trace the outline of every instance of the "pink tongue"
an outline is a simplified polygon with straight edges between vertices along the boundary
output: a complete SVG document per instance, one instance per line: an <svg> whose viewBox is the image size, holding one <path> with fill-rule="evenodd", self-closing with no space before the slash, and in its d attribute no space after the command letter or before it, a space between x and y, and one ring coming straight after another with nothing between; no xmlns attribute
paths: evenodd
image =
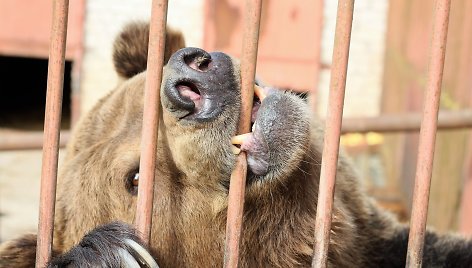
<svg viewBox="0 0 472 268"><path fill-rule="evenodd" d="M199 94L191 90L191 88L187 86L183 85L179 85L177 88L181 96L187 97L193 101L196 101L200 99L201 97Z"/></svg>

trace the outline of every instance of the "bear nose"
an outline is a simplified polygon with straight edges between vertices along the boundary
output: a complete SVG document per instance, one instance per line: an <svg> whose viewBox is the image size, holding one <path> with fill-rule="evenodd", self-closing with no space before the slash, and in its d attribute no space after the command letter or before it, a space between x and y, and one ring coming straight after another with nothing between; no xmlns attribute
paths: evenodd
<svg viewBox="0 0 472 268"><path fill-rule="evenodd" d="M192 69L197 71L204 72L208 71L211 67L211 58L210 54L205 51L199 49L194 51L190 51L191 53L184 56L184 60L186 65Z"/></svg>
<svg viewBox="0 0 472 268"><path fill-rule="evenodd" d="M212 62L211 55L207 52L199 48L190 47L184 48L178 51L173 55L169 61L170 66L179 66L182 71L188 71L192 70L200 72L207 72L212 66Z"/></svg>
<svg viewBox="0 0 472 268"><path fill-rule="evenodd" d="M201 109L203 104L203 98L201 90L204 90L205 86L208 82L207 72L210 68L212 64L211 55L207 52L198 48L189 47L181 49L173 54L169 60L168 65L172 69L177 73L173 76L175 80L171 86L167 88L165 92L170 101L173 103L174 108L181 110L182 113L194 113Z"/></svg>

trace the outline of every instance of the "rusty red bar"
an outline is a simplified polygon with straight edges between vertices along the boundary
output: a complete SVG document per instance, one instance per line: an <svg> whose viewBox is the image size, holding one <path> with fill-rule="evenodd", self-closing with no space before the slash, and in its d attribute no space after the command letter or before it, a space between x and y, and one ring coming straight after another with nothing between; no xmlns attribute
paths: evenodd
<svg viewBox="0 0 472 268"><path fill-rule="evenodd" d="M427 86L420 133L416 173L413 197L412 214L411 216L406 267L422 267L422 262L427 214L434 153L439 104L446 48L448 25L451 0L437 0L435 8L435 15L433 29Z"/></svg>
<svg viewBox="0 0 472 268"><path fill-rule="evenodd" d="M149 43L147 68L144 99L143 121L141 145L140 172L140 179L138 191L136 218L135 225L144 243L149 243L152 220L153 199L155 171L157 155L157 148L159 117L160 88L162 77L162 69L164 61L164 55L166 27L168 0L153 0L152 7L150 25Z"/></svg>
<svg viewBox="0 0 472 268"><path fill-rule="evenodd" d="M255 74L257 58L262 0L246 0L245 7L245 12L241 61L241 95L242 101L240 119L238 133L242 134L250 132L251 118L251 114L253 103L255 78ZM244 205L244 199L247 169L246 153L241 152L237 159L237 163L231 177L228 198L228 206L226 232L224 260L224 267L229 268L237 268L239 259L239 249L242 225L242 220Z"/></svg>
<svg viewBox="0 0 472 268"><path fill-rule="evenodd" d="M53 10L49 57L47 88L45 115L42 167L40 193L39 217L37 243L36 262L36 268L44 268L51 257L53 235L53 230L57 174L59 142L59 136L61 117L65 54L67 33L68 12L69 0L53 0Z"/></svg>
<svg viewBox="0 0 472 268"><path fill-rule="evenodd" d="M312 267L326 267L331 225L331 220L334 192L339 146L345 90L349 53L354 4L354 0L339 0L338 4L335 35L330 85L329 102L326 120L326 127L320 177L320 184L319 188L315 226L315 234L314 253Z"/></svg>

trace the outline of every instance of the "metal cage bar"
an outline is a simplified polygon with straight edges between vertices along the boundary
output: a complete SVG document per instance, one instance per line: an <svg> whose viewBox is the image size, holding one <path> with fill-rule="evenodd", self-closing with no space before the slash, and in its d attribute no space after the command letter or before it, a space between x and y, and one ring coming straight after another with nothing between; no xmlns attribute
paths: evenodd
<svg viewBox="0 0 472 268"><path fill-rule="evenodd" d="M315 236L314 251L312 267L326 267L331 225L333 200L339 148L346 79L348 63L350 42L353 14L354 4L354 0L339 0L338 4L335 35L330 84L330 90L323 150L317 206L317 211L315 223Z"/></svg>
<svg viewBox="0 0 472 268"><path fill-rule="evenodd" d="M417 164L413 198L412 212L410 224L410 232L409 236L407 258L406 262L408 267L422 267L422 260L428 207L429 195L431 181L438 114L445 57L449 16L451 0L438 0L436 3L429 66L428 79L420 133Z"/></svg>
<svg viewBox="0 0 472 268"><path fill-rule="evenodd" d="M149 244L151 232L153 201L154 183L157 154L158 129L159 121L160 88L162 77L162 69L164 62L164 55L166 31L167 10L168 4L168 0L153 0L152 5L149 39L147 68L144 97L144 104L142 130L140 166L140 178L138 190L137 205L135 225L144 243Z"/></svg>
<svg viewBox="0 0 472 268"><path fill-rule="evenodd" d="M53 10L49 57L48 71L47 90L45 113L43 152L40 193L39 219L38 228L36 260L36 267L41 268L45 266L51 257L53 237L55 201L58 163L59 145L59 136L60 128L63 90L64 70L67 30L69 1L67 0L55 0L53 3Z"/></svg>
<svg viewBox="0 0 472 268"><path fill-rule="evenodd" d="M242 134L250 132L251 118L251 114L253 103L256 65L262 4L262 0L246 0L245 7L245 13L242 50L241 59L241 95L242 101L240 119L237 133ZM244 206L244 199L247 169L247 161L245 152L241 152L238 156L236 165L231 177L228 198L228 205L226 231L224 261L224 267L230 268L238 268L240 237L241 237L242 221Z"/></svg>

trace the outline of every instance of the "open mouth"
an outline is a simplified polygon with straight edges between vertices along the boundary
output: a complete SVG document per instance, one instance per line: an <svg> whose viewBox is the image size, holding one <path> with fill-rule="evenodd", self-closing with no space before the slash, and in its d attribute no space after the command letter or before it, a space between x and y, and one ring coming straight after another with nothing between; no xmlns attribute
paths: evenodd
<svg viewBox="0 0 472 268"><path fill-rule="evenodd" d="M179 93L181 96L190 100L195 103L195 109L194 113L199 111L201 109L203 100L202 99L201 93L195 83L182 81L184 82L181 82L177 83L176 88Z"/></svg>
<svg viewBox="0 0 472 268"><path fill-rule="evenodd" d="M233 141L233 151L235 154L239 154L241 150L240 150L242 143L246 138L245 138L255 130L255 120L256 122L258 112L263 100L266 96L266 94L262 88L256 85L255 84L254 92L253 105L251 113L251 124L250 128L252 132L250 133L240 135L235 137L236 142Z"/></svg>
<svg viewBox="0 0 472 268"><path fill-rule="evenodd" d="M254 124L256 120L258 112L259 109L262 103L262 102L258 95L256 94L255 93L253 101L253 105L251 115L251 130L254 131ZM256 87L258 87L257 85Z"/></svg>
<svg viewBox="0 0 472 268"><path fill-rule="evenodd" d="M178 94L178 99L182 100L185 106L185 108L188 112L184 116L180 117L180 120L197 114L201 111L204 104L205 99L199 86L197 82L186 80L182 80L176 82L174 86L177 96Z"/></svg>

